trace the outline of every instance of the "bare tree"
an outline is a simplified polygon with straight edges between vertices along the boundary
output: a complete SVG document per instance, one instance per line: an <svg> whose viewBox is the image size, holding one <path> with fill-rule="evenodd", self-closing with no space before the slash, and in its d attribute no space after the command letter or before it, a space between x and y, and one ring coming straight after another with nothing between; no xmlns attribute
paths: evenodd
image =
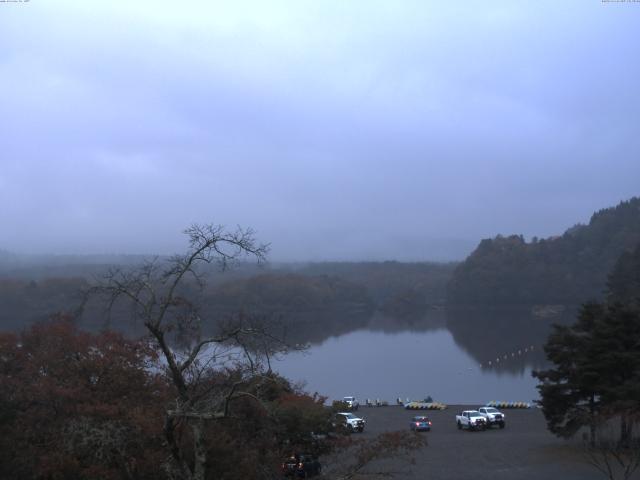
<svg viewBox="0 0 640 480"><path fill-rule="evenodd" d="M239 228L233 233L214 225L194 225L185 231L189 241L187 253L164 260L155 259L133 269L118 269L110 271L103 280L88 291L88 298L99 294L107 301L109 311L118 303L123 302L131 307L133 320L141 321L151 340L160 353L169 378L176 392L175 403L167 409L164 427L164 433L171 456L165 467L170 478L190 480L204 480L208 461L205 434L206 422L229 417L231 402L240 397L251 398L257 401L256 386L264 359L277 352L286 349L285 345L272 335L256 319L243 315L237 315L220 326L214 335L204 336L199 308L198 294L202 292L206 284L205 277L208 264L215 264L223 270L232 263L248 257L263 262L269 246L256 243L253 231ZM189 431L192 443L189 449L183 449L180 431L183 426ZM223 369L233 371L233 375L215 375ZM251 390L245 389L250 384Z"/></svg>
<svg viewBox="0 0 640 480"><path fill-rule="evenodd" d="M640 438L634 436L633 427L640 423L640 414L634 411L630 412L624 412L622 416L616 410L608 415L604 414L597 424L597 441L584 441L583 451L586 462L603 474L604 478L611 480L622 479L629 480L640 467ZM615 425L620 421L620 426Z"/></svg>
<svg viewBox="0 0 640 480"><path fill-rule="evenodd" d="M396 476L403 477L407 475L408 471L402 468L413 464L414 460L411 456L412 452L427 445L426 437L409 432L401 431L383 433L372 439L366 440L346 440L332 460L332 468L324 471L325 477L346 480L361 478L387 478Z"/></svg>
<svg viewBox="0 0 640 480"><path fill-rule="evenodd" d="M630 479L640 466L640 445L637 441L630 445L623 447L616 441L601 441L593 445L589 444L585 445L584 449L586 461L600 472L609 480L623 479L626 480Z"/></svg>

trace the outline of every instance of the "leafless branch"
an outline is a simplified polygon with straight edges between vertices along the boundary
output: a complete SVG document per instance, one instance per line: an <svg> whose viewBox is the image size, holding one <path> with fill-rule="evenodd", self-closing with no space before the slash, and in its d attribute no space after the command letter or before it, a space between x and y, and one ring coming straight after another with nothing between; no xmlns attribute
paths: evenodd
<svg viewBox="0 0 640 480"><path fill-rule="evenodd" d="M189 287L195 284L200 292L205 288L205 272L202 267L215 262L223 271L232 263L244 257L253 257L260 263L265 260L269 246L255 242L253 230L239 228L231 232L219 225L194 225L184 231L188 238L189 246L186 253L161 260L156 257L137 268L112 270L96 285L87 291L85 298L96 296L105 297L108 312L112 311L117 303L123 301L131 306L134 318L141 320L163 359L170 378L177 392L176 407L167 410L164 432L173 460L178 467L176 475L192 480L204 480L204 466L206 451L202 449L203 441L202 421L228 417L231 402L237 398L248 397L260 402L260 398L244 388L259 370L261 357L265 354L270 367L269 354L287 349L281 340L245 315L240 315L227 325L223 325L218 334L201 339L201 321L197 301L189 296ZM210 345L222 345L243 355L245 359L236 361L235 372L230 372L231 383L218 379L221 369L227 369L231 361L216 363L215 353L207 352ZM187 461L176 437L177 427L183 420L189 425L193 438L194 457ZM175 346L175 339L186 336L182 354Z"/></svg>

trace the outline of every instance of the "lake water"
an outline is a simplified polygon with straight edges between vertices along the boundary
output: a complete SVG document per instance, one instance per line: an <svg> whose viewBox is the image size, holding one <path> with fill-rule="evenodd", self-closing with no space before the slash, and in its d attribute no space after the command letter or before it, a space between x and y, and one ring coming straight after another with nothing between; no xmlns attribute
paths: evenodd
<svg viewBox="0 0 640 480"><path fill-rule="evenodd" d="M539 397L536 388L537 380L531 376L531 372L544 366L543 344L550 329L550 322L508 315L501 319L489 314L440 328L416 328L391 332L365 328L328 338L311 346L306 352L290 354L279 361L274 367L288 379L305 383L305 390L327 396L331 400L354 394L363 403L365 399L379 399L395 403L396 398L420 400L429 395L436 401L452 404L482 404L491 400L529 402Z"/></svg>
<svg viewBox="0 0 640 480"><path fill-rule="evenodd" d="M515 401L529 401L538 397L535 379L531 377L531 367L527 366L516 372L484 368L454 342L452 334L446 330L423 332L404 332L392 334L362 330L327 340L323 343L312 347L305 353L293 353L277 363L276 369L286 377L294 381L306 381L306 391L319 393L333 399L341 398L346 395L356 395L363 403L365 398L386 400L392 402L397 398L423 399L429 394L434 400L449 403L482 403L492 400ZM512 359L509 352L506 360L502 358L505 363Z"/></svg>

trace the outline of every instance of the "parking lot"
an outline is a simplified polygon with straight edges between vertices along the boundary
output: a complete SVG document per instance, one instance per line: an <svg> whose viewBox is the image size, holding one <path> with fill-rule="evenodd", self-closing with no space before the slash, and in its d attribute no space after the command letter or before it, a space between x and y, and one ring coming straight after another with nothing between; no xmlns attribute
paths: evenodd
<svg viewBox="0 0 640 480"><path fill-rule="evenodd" d="M367 421L362 437L369 438L385 431L409 430L410 419L415 415L426 414L432 421L432 431L419 433L428 437L428 446L414 452L415 465L408 467L395 460L387 461L380 466L390 470L402 470L406 472L394 478L419 479L464 479L509 480L518 479L527 480L540 479L593 480L605 478L595 468L587 464L577 442L568 442L557 438L546 430L545 421L540 409L510 409L502 410L506 417L507 424L504 430L494 427L485 431L458 430L455 420L456 413L466 409L475 409L479 405L469 406L452 406L442 411L406 410L400 406L378 407L361 407L356 413Z"/></svg>

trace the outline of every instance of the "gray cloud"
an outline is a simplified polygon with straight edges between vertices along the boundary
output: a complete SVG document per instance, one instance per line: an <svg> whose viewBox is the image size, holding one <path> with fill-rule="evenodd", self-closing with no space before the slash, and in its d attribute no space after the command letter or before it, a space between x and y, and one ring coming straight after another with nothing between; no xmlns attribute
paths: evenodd
<svg viewBox="0 0 640 480"><path fill-rule="evenodd" d="M137 2L125 5L116 2L7 4L0 7L0 87L3 91L0 184L0 248L24 252L171 252L182 248L181 230L193 221L254 226L263 240L273 243L273 259L445 259L463 256L479 238L505 233L545 236L559 233L577 221L587 221L591 212L638 193L640 137L637 115L640 106L637 26L640 10L636 5L578 1L504 2L333 2Z"/></svg>

